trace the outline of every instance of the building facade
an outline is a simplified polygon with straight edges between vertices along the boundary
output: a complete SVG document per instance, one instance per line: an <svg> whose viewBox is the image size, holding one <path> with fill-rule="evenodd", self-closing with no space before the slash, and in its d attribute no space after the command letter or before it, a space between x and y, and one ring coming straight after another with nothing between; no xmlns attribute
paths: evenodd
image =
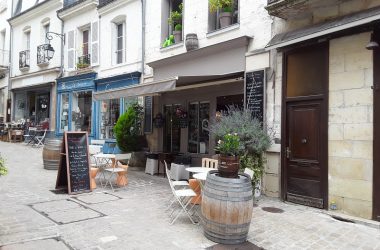
<svg viewBox="0 0 380 250"><path fill-rule="evenodd" d="M281 125L282 154L277 155L277 164L270 169L272 177L272 192L277 193L285 200L307 205L328 209L336 207L339 211L364 218L380 220L380 194L379 127L380 114L378 102L379 98L377 66L379 53L378 26L380 1L282 1L270 0L266 8L270 15L274 16L272 27L273 38L266 47L271 52L274 88L277 94L273 100L277 116L276 122Z"/></svg>
<svg viewBox="0 0 380 250"><path fill-rule="evenodd" d="M62 23L57 17L56 11L62 7L62 2L58 0L46 0L31 4L31 1L16 1L13 3L14 9L14 14L8 21L12 29L11 38L12 49L11 50L11 68L10 73L12 101L12 121L28 122L30 126L40 125L47 129L55 128L55 120L56 88L55 79L59 76L61 63L60 60L61 56L60 51L61 42L57 40L49 41L46 37L46 33L50 31L60 32ZM55 50L54 57L50 58L47 50L49 43Z"/></svg>

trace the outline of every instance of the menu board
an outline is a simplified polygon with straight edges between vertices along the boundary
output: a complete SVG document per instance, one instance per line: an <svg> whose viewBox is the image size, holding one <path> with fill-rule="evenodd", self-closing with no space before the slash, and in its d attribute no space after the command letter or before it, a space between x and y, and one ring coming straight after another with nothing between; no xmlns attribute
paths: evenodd
<svg viewBox="0 0 380 250"><path fill-rule="evenodd" d="M153 117L152 119L153 113L153 97L151 96L148 96L144 97L144 133L152 133L152 123Z"/></svg>
<svg viewBox="0 0 380 250"><path fill-rule="evenodd" d="M90 168L89 162L88 143L88 137L87 132L65 132L61 152L61 156L57 179L56 188L67 187L68 193L70 194L83 192L90 191L90 176L89 172Z"/></svg>
<svg viewBox="0 0 380 250"><path fill-rule="evenodd" d="M247 72L245 78L245 98L244 103L246 108L252 111L253 116L263 123L264 119L264 98L265 78L265 69L251 72Z"/></svg>

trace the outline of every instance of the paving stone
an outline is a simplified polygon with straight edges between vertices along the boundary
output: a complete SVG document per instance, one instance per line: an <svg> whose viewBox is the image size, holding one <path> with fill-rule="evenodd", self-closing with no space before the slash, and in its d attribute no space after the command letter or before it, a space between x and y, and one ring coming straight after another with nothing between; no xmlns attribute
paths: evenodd
<svg viewBox="0 0 380 250"><path fill-rule="evenodd" d="M174 225L169 225L168 215L165 209L168 203L171 191L166 178L148 175L135 169L129 169L128 173L129 183L127 187L113 192L110 187L102 188L99 184L96 192L76 195L56 194L50 192L55 186L57 171L43 170L42 157L42 149L31 149L20 144L0 142L0 153L7 158L7 164L9 168L9 175L0 178L0 246L23 250L28 242L37 242L47 238L58 237L73 249L99 250L114 249L202 249L216 245L204 237L202 226L192 225L185 216L181 216ZM380 230L366 226L338 221L316 209L281 202L277 199L262 197L254 208L248 239L251 243L266 249L380 249ZM261 207L275 207L285 211L281 215L263 211ZM33 249L60 249L36 245ZM58 225L45 216L50 216L50 218L67 224ZM51 244L50 240L45 244Z"/></svg>

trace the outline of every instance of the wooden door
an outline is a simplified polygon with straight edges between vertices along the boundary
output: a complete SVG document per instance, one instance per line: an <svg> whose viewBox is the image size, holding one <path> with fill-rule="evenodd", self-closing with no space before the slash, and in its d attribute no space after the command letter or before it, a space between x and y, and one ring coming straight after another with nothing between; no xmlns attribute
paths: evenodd
<svg viewBox="0 0 380 250"><path fill-rule="evenodd" d="M286 169L286 199L292 202L320 208L324 208L325 204L325 192L324 188L325 184L325 171L326 165L324 159L324 126L321 126L323 120L324 105L323 100L310 100L305 101L287 102L286 143L285 153Z"/></svg>
<svg viewBox="0 0 380 250"><path fill-rule="evenodd" d="M373 59L374 57L374 79L373 83L374 105L374 116L373 120L374 124L374 132L373 155L373 219L379 221L380 221L380 48L374 50ZM380 30L375 30L375 40L380 42Z"/></svg>
<svg viewBox="0 0 380 250"><path fill-rule="evenodd" d="M327 208L327 180L328 172L327 159L328 151L327 146L328 122L327 118L328 112L328 44L324 43L290 50L284 53L283 96L282 123L282 199L296 203L321 208Z"/></svg>

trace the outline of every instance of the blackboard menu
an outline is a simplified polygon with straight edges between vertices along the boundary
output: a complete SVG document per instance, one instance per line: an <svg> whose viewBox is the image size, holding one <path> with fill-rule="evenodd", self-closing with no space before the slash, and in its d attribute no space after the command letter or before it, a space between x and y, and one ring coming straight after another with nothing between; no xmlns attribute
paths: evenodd
<svg viewBox="0 0 380 250"><path fill-rule="evenodd" d="M152 132L153 108L153 97L151 96L146 96L144 99L144 133L150 133Z"/></svg>
<svg viewBox="0 0 380 250"><path fill-rule="evenodd" d="M257 118L259 121L264 122L264 99L265 77L265 70L257 70L259 71L247 72L245 78L245 107L252 111L253 116Z"/></svg>
<svg viewBox="0 0 380 250"><path fill-rule="evenodd" d="M88 142L88 137L87 132L65 132L64 136L64 140L62 144L61 155L60 163L58 172L56 188L60 188L64 187L68 189L68 194L90 191L90 177L89 173L90 167L89 163Z"/></svg>

